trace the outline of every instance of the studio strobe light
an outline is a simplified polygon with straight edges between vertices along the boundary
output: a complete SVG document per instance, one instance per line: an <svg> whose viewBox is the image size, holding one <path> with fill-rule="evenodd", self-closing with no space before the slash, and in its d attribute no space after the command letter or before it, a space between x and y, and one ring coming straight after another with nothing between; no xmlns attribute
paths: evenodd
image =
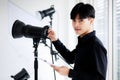
<svg viewBox="0 0 120 80"><path fill-rule="evenodd" d="M39 15L40 20L41 20L45 17L49 16L51 19L52 16L55 12L54 6L52 4L51 7L47 9L42 11L38 11L36 12L38 16Z"/></svg>
<svg viewBox="0 0 120 80"><path fill-rule="evenodd" d="M13 25L12 30L12 34L13 38L19 38L24 36L28 38L38 38L42 39L40 38L46 39L48 34L47 32L49 28L49 26L44 26L43 28L30 25L26 25L22 22L20 20L16 20Z"/></svg>
<svg viewBox="0 0 120 80"><path fill-rule="evenodd" d="M26 79L30 78L30 76L26 70L25 69L24 67L22 70L15 75L13 76L14 75L10 76L15 79L13 80L28 80Z"/></svg>

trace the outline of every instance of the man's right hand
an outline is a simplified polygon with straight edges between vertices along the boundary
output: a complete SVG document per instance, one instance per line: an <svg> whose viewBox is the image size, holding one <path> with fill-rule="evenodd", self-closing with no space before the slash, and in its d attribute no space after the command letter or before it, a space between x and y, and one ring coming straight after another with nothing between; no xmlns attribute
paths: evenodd
<svg viewBox="0 0 120 80"><path fill-rule="evenodd" d="M52 41L56 41L57 40L55 32L50 28L48 30L48 36L47 37Z"/></svg>

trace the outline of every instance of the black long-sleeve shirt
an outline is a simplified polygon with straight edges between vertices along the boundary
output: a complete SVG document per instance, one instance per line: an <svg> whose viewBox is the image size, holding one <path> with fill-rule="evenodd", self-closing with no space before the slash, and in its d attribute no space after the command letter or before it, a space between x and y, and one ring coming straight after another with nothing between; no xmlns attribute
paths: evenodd
<svg viewBox="0 0 120 80"><path fill-rule="evenodd" d="M63 44L63 42L62 44L58 38L58 40L53 42L53 43L55 47L58 51L69 64L75 63L74 65L74 69L70 69L69 74L68 76L72 78L72 80L105 80L106 78L107 62L107 52L100 40L96 37L95 32L95 31L92 32L86 35L81 38L79 35L78 39L78 43L76 47L73 51L69 51Z"/></svg>

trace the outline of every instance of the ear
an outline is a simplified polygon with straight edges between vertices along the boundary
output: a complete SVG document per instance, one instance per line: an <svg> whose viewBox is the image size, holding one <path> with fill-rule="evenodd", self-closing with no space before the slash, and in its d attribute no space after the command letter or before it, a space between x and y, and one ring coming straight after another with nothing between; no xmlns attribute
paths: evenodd
<svg viewBox="0 0 120 80"><path fill-rule="evenodd" d="M89 18L90 23L92 26L94 22L94 18Z"/></svg>

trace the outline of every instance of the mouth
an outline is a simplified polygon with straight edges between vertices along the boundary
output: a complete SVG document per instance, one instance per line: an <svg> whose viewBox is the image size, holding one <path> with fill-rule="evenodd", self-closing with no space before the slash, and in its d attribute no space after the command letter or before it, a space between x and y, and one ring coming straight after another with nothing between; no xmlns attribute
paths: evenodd
<svg viewBox="0 0 120 80"><path fill-rule="evenodd" d="M75 29L75 31L80 31L82 29Z"/></svg>

